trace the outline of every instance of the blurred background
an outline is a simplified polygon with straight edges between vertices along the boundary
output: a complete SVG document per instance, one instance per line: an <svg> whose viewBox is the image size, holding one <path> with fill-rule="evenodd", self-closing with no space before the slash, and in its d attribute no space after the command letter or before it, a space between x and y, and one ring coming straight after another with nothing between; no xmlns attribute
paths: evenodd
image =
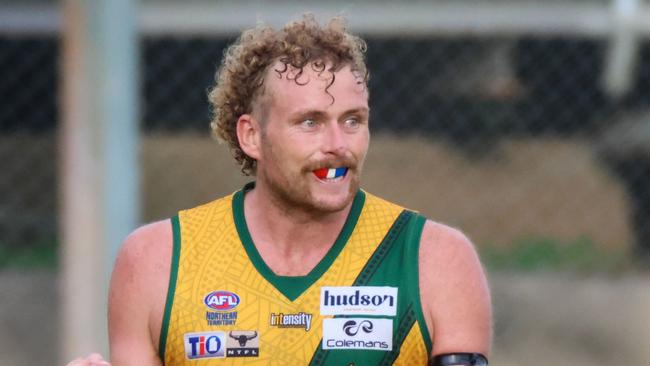
<svg viewBox="0 0 650 366"><path fill-rule="evenodd" d="M226 148L210 138L207 92L225 47L243 30L259 20L279 26L310 9L322 19L341 13L348 17L351 30L367 40L370 80L372 141L364 175L365 189L464 230L475 244L489 273L495 309L495 341L491 365L578 365L647 364L650 359L650 313L650 55L650 4L640 0L574 0L552 1L505 0L405 1L359 0L345 3L236 1L148 1L130 2L134 35L131 39L136 68L131 106L108 108L135 110L135 158L138 173L133 179L136 195L122 216L136 217L127 226L171 217L176 211L228 194L246 183ZM64 54L64 44L74 37L74 10L94 1L4 0L0 4L0 336L0 365L35 365L67 358L63 316L66 256L66 176L77 152L66 136L79 129L64 121L73 113L63 110L69 99L63 84L74 71L74 53ZM108 18L108 29L129 27L128 18ZM109 174L100 178L108 189L123 178ZM93 312L103 322L105 309L100 306ZM116 248L124 235L120 234L107 245ZM110 150L129 150L120 143L109 145ZM101 122L119 126L121 120Z"/></svg>

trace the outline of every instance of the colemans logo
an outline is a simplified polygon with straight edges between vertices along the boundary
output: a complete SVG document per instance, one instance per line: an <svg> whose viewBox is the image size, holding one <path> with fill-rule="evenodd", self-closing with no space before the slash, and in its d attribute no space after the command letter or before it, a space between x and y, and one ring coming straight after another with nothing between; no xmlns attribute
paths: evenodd
<svg viewBox="0 0 650 366"><path fill-rule="evenodd" d="M233 309L237 307L240 303L240 299L238 295L232 292L219 290L220 291L214 291L206 295L204 299L204 302L207 307L213 310L222 311L228 311Z"/></svg>

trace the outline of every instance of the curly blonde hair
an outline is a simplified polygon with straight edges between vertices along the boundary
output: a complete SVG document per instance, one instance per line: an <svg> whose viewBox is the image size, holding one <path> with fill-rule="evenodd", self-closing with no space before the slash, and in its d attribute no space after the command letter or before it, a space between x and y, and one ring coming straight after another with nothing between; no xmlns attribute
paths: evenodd
<svg viewBox="0 0 650 366"><path fill-rule="evenodd" d="M264 80L269 67L279 61L284 67L274 70L280 75L286 72L289 67L298 72L293 80L297 83L305 66L310 65L318 72L328 71L332 73L348 65L360 77L360 82L367 86L368 74L364 59L366 44L362 39L347 32L345 19L339 17L333 18L325 26L321 26L312 14L304 14L302 19L288 24L280 31L266 25L261 25L243 32L239 39L226 50L221 64L216 74L216 84L209 92L209 100L213 113L211 123L212 130L217 139L228 144L235 159L241 166L241 170L244 175L254 174L256 170L256 161L244 153L239 144L236 129L238 119L242 114L251 114L256 103L263 92ZM333 73L326 90L334 81Z"/></svg>

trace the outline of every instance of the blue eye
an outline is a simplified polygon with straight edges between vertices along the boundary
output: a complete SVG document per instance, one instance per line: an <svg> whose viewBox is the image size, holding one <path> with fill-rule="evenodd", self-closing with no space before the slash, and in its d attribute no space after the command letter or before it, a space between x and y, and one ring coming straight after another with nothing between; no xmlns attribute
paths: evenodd
<svg viewBox="0 0 650 366"><path fill-rule="evenodd" d="M358 127L360 123L358 119L356 118L349 118L345 120L345 124L347 127L354 128Z"/></svg>
<svg viewBox="0 0 650 366"><path fill-rule="evenodd" d="M316 121L312 119L304 119L301 124L306 127L315 127L316 125Z"/></svg>

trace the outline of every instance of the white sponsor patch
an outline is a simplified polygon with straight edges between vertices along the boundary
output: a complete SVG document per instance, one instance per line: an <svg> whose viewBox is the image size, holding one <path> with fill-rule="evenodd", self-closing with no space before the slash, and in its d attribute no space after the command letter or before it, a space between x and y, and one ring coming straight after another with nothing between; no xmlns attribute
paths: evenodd
<svg viewBox="0 0 650 366"><path fill-rule="evenodd" d="M200 333L188 333L184 334L184 338L185 352L187 359L218 358L225 357L226 342L225 333L223 332L202 332Z"/></svg>
<svg viewBox="0 0 650 366"><path fill-rule="evenodd" d="M323 333L322 348L330 350L337 349L363 349L370 350L391 351L393 346L392 338L393 326L393 321L390 319L368 318L327 318L323 320Z"/></svg>
<svg viewBox="0 0 650 366"><path fill-rule="evenodd" d="M395 316L397 307L397 297L398 289L395 287L360 286L358 287L321 287L320 309L321 315L372 315Z"/></svg>

